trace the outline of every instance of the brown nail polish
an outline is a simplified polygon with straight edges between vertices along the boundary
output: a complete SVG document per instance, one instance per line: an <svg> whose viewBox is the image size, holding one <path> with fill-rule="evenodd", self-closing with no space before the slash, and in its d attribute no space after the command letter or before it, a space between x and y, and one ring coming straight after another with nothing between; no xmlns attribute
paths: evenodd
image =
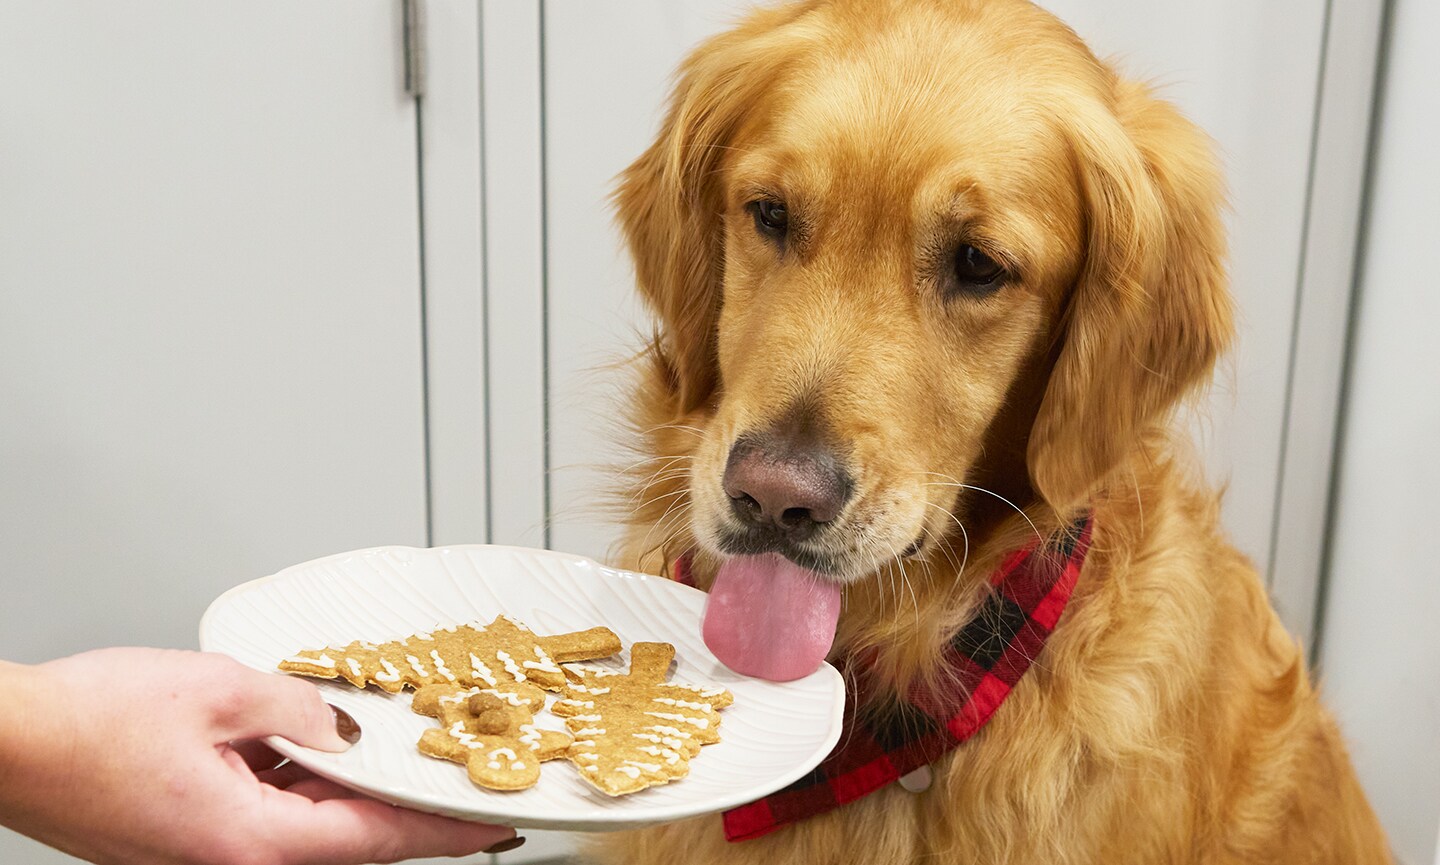
<svg viewBox="0 0 1440 865"><path fill-rule="evenodd" d="M351 715L336 706L330 705L335 718L336 732L343 740L352 745L358 742L361 737L361 728Z"/></svg>
<svg viewBox="0 0 1440 865"><path fill-rule="evenodd" d="M488 854L496 854L511 851L523 845L526 841L525 837L517 835L509 839L496 843L482 852Z"/></svg>

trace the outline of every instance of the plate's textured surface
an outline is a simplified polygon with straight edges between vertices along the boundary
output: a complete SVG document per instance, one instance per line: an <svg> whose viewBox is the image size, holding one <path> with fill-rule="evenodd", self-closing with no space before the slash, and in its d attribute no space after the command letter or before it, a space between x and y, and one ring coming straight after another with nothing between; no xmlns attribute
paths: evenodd
<svg viewBox="0 0 1440 865"><path fill-rule="evenodd" d="M476 789L459 766L420 755L415 744L433 720L410 712L410 692L397 695L316 679L327 700L351 713L364 730L361 742L345 754L325 754L275 740L277 750L324 776L388 801L455 817L534 827L602 831L657 823L720 810L756 799L795 780L820 762L839 736L844 683L828 664L806 679L778 684L738 676L719 664L699 637L704 594L663 579L606 568L584 558L545 551L493 546L431 548L385 547L346 553L291 567L271 577L237 587L215 601L201 622L200 645L266 671L300 649L344 644L356 639L381 642L448 624L490 620L499 613L509 613L542 634L606 625L618 633L627 651L617 658L591 663L621 669L628 661L628 646L639 641L667 641L676 647L675 681L723 685L735 694L735 704L722 712L721 743L705 747L683 780L614 800L580 781L573 766L561 760L545 765L538 785L515 794ZM540 725L562 730L562 721L546 712L538 716Z"/></svg>

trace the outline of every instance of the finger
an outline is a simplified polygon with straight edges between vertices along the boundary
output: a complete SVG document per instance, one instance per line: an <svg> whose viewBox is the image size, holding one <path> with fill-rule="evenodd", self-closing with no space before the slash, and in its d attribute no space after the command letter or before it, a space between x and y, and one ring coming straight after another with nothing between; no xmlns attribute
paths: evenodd
<svg viewBox="0 0 1440 865"><path fill-rule="evenodd" d="M362 794L325 779L317 777L300 779L286 788L289 793L303 796L313 802L321 802L336 799L358 799L367 797Z"/></svg>
<svg viewBox="0 0 1440 865"><path fill-rule="evenodd" d="M225 741L277 735L303 746L334 752L346 750L350 745L337 731L337 713L325 702L315 685L296 678L264 673L234 663L223 666L222 681L217 682L211 709L216 732Z"/></svg>
<svg viewBox="0 0 1440 865"><path fill-rule="evenodd" d="M240 756L252 771L259 772L274 769L287 759L279 754L262 741L254 740L231 742L228 747Z"/></svg>
<svg viewBox="0 0 1440 865"><path fill-rule="evenodd" d="M356 862L390 863L412 858L471 855L516 836L513 828L458 821L396 807L365 798L335 798L313 803L289 792L272 791L267 800L265 825L285 854L283 861L303 865L337 865Z"/></svg>
<svg viewBox="0 0 1440 865"><path fill-rule="evenodd" d="M242 778L254 780L254 773L239 753L227 746L221 746L218 750L218 754L229 768Z"/></svg>
<svg viewBox="0 0 1440 865"><path fill-rule="evenodd" d="M273 769L265 770L255 773L258 780L263 783L284 790L298 782L316 777L310 771L293 762L287 762Z"/></svg>

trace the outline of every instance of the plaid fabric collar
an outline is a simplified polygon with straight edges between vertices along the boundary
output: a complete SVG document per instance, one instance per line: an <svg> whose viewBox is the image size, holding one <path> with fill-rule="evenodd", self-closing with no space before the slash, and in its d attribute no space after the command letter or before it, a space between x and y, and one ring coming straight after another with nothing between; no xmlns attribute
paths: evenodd
<svg viewBox="0 0 1440 865"><path fill-rule="evenodd" d="M847 692L841 741L817 768L790 786L759 800L723 813L726 839L735 842L753 839L863 797L934 761L974 735L990 718L1036 658L1066 607L1090 544L1092 520L1088 512L1044 543L1035 542L1011 554L990 579L994 589L973 618L952 637L943 658L959 684L953 692L933 693L913 689L896 709L876 718L857 710L857 695ZM688 553L675 563L676 580L694 586ZM841 666L862 662L845 658Z"/></svg>

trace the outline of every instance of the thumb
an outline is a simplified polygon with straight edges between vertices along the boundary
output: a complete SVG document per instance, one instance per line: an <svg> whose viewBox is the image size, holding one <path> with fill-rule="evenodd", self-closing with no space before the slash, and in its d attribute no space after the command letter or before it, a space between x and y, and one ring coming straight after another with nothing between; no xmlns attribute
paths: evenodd
<svg viewBox="0 0 1440 865"><path fill-rule="evenodd" d="M349 716L330 706L313 684L297 678L257 671L234 662L221 678L211 706L217 738L226 741L249 739L277 735L299 745L325 751L338 752L346 750L358 738L359 730ZM342 736L337 726L347 727L348 739Z"/></svg>

